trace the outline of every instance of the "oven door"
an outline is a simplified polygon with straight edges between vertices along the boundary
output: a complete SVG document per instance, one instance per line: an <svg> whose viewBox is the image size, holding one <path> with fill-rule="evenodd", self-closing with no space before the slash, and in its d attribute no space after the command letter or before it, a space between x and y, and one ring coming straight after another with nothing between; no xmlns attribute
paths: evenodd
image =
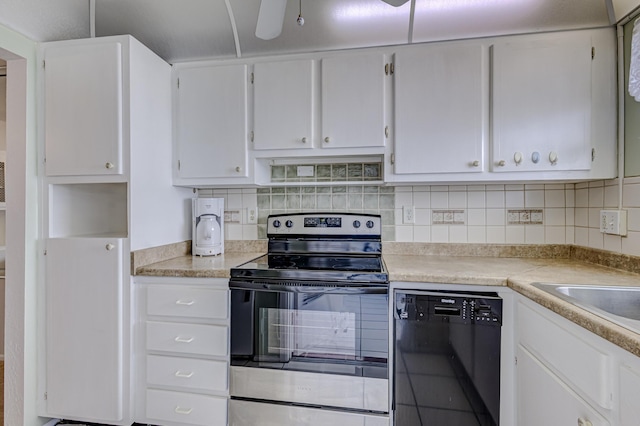
<svg viewBox="0 0 640 426"><path fill-rule="evenodd" d="M268 400L371 411L388 412L388 289L386 285L339 286L334 283L297 283L292 285L239 281L230 281L231 295L231 397L259 400Z"/></svg>

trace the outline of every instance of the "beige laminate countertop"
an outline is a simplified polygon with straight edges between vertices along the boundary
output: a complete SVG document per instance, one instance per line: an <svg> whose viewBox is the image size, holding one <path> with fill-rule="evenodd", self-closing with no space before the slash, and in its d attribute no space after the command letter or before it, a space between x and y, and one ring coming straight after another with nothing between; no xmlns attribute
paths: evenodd
<svg viewBox="0 0 640 426"><path fill-rule="evenodd" d="M596 334L640 357L640 335L536 288L530 283L539 282L628 286L640 286L640 274L634 273L573 259L461 256L385 254L384 259L391 281L504 286L508 287ZM221 256L207 257L182 256L136 268L136 275L182 277L199 277L228 278L230 268L260 256L265 252L247 252L245 253L226 253Z"/></svg>

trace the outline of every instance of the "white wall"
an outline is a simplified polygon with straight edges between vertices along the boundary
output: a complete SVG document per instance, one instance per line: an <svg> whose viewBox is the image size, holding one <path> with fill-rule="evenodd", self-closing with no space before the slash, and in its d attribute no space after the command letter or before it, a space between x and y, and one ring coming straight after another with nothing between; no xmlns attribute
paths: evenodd
<svg viewBox="0 0 640 426"><path fill-rule="evenodd" d="M44 419L37 418L36 411L37 296L36 275L37 270L38 188L36 162L36 116L35 112L36 86L36 44L22 35L0 25L0 58L6 60L8 69L7 100L9 107L7 111L7 160L12 166L7 172L7 221L12 224L7 231L7 263L12 266L6 270L5 362L5 413L4 424L29 426L44 424Z"/></svg>

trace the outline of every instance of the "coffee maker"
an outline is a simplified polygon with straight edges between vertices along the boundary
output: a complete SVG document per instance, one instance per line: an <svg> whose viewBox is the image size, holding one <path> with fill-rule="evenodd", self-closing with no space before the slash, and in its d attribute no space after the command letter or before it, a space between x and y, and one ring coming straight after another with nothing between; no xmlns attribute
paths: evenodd
<svg viewBox="0 0 640 426"><path fill-rule="evenodd" d="M200 256L210 256L224 253L224 198L192 198L192 210L193 214L192 223L192 254Z"/></svg>

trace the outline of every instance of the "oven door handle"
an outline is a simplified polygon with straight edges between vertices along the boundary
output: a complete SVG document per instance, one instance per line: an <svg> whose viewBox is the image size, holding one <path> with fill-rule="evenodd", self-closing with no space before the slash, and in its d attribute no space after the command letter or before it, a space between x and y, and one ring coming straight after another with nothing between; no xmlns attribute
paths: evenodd
<svg viewBox="0 0 640 426"><path fill-rule="evenodd" d="M230 289L261 291L300 293L327 294L388 294L388 285L358 284L343 285L335 284L322 285L293 283L289 284L279 284L260 282L230 281L229 286Z"/></svg>

